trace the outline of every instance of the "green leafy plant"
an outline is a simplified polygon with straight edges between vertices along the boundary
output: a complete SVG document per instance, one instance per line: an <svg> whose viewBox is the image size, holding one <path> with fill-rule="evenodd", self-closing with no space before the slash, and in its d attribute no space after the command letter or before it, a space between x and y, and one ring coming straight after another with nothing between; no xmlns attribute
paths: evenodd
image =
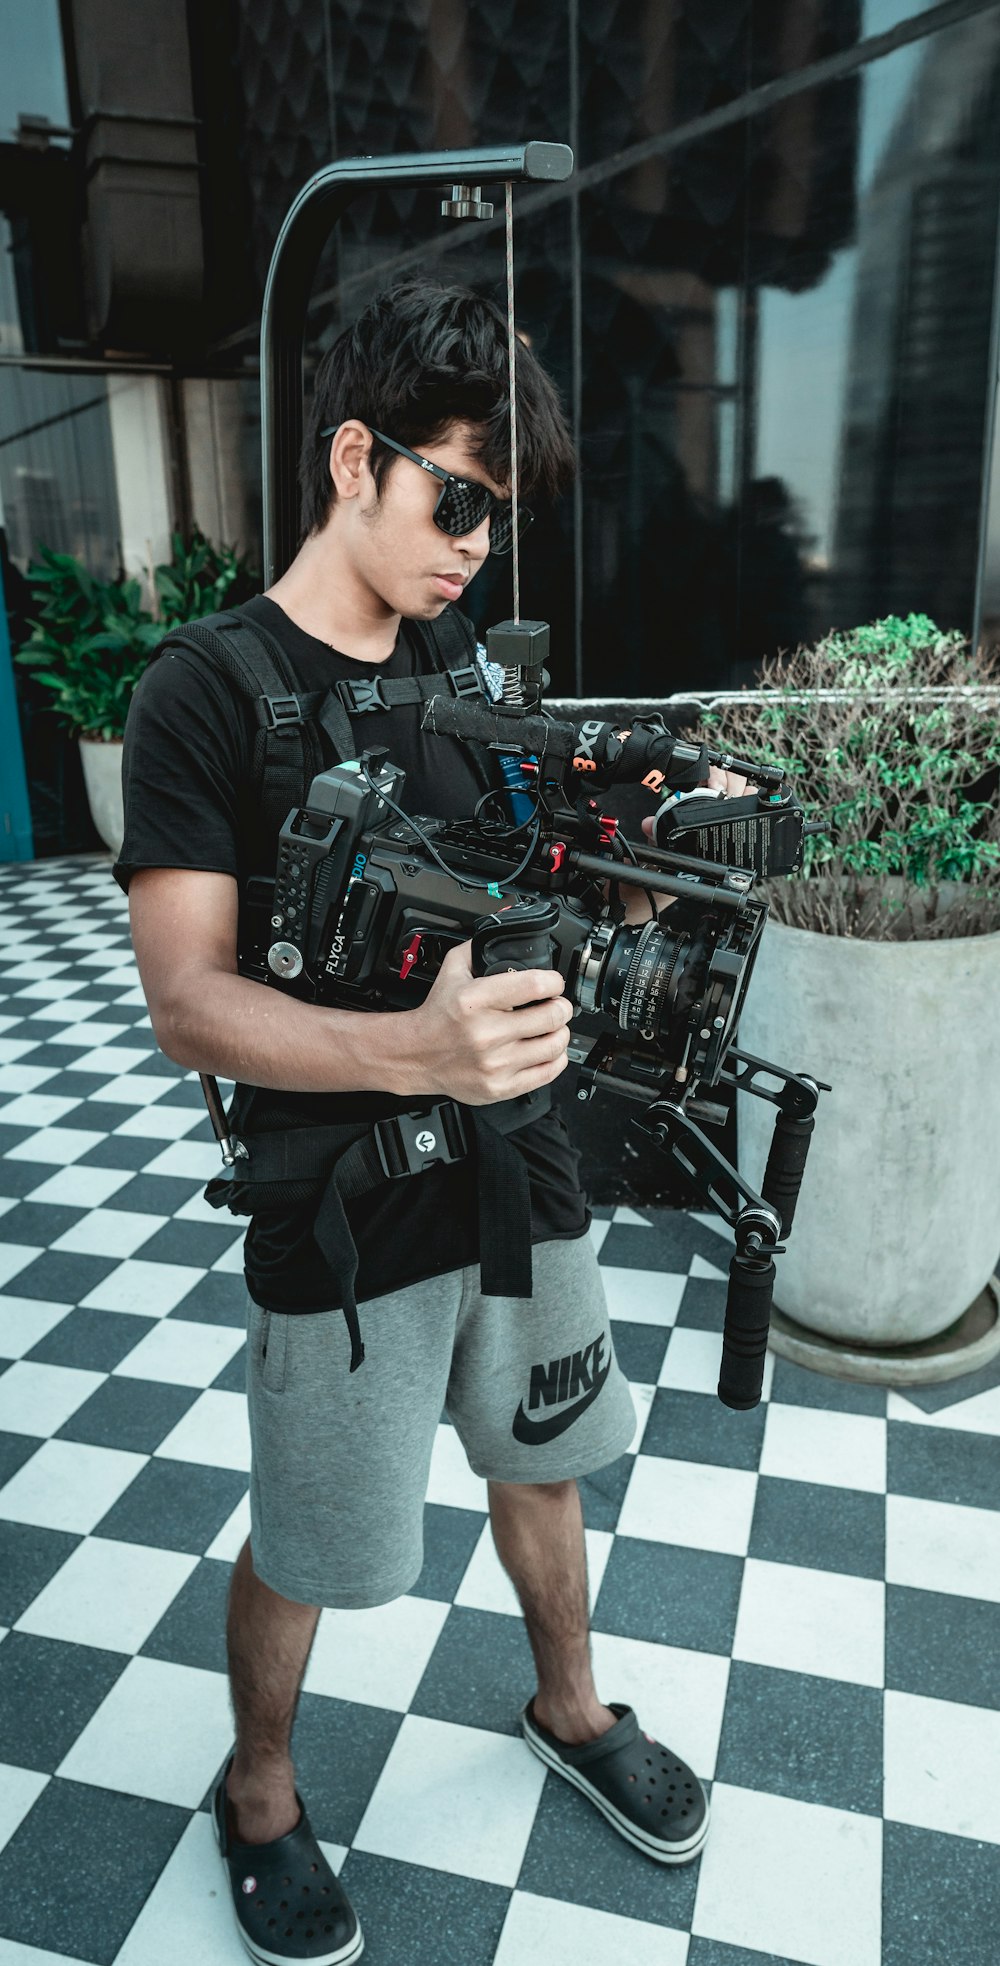
<svg viewBox="0 0 1000 1966"><path fill-rule="evenodd" d="M155 607L146 606L139 580L122 575L113 581L96 580L77 557L42 549L40 562L31 567L28 578L38 609L27 644L16 657L52 695L53 712L81 735L108 740L122 737L131 696L151 654L170 628L244 599L257 589L257 576L248 558L227 547L215 547L196 531L187 540L177 531L171 535L171 559L151 572Z"/></svg>
<svg viewBox="0 0 1000 1966"><path fill-rule="evenodd" d="M702 719L702 734L715 745L789 769L808 819L824 827L805 841L801 872L766 885L773 916L791 925L874 940L931 939L1000 930L1000 813L997 800L997 769L1000 764L1000 672L994 655L972 650L960 634L943 632L924 614L885 618L763 663L759 691Z"/></svg>

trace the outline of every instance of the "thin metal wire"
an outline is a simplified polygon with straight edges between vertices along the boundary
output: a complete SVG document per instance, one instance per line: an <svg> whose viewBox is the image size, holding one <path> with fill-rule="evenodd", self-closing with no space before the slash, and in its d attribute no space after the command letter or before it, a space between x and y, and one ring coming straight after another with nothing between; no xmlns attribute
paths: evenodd
<svg viewBox="0 0 1000 1966"><path fill-rule="evenodd" d="M513 224L512 182L506 181L505 189L506 265L509 390L509 407L511 462L511 491L513 603L513 620L520 621L518 515L518 450L516 408L515 365L516 341L514 319Z"/></svg>

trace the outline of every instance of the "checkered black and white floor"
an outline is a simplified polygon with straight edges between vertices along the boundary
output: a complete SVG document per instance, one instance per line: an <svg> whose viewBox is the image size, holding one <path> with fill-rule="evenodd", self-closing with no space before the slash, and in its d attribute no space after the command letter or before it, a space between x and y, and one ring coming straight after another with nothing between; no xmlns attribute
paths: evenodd
<svg viewBox="0 0 1000 1966"><path fill-rule="evenodd" d="M1000 1946L1000 1368L910 1398L846 1385L773 1361L760 1409L732 1415L715 1399L727 1242L707 1217L618 1211L595 1225L619 1350L641 1415L631 1453L583 1486L594 1598L594 1651L602 1697L633 1702L645 1727L682 1751L712 1785L714 1827L700 1863L666 1872L626 1846L590 1807L531 1758L514 1729L533 1677L523 1627L490 1545L483 1484L468 1472L452 1429L441 1426L426 1515L426 1569L411 1595L379 1611L323 1614L296 1729L297 1767L314 1826L357 1902L373 1966L599 1966L635 1959L668 1966L995 1966ZM1 1965L218 1966L241 1959L204 1799L230 1743L222 1626L228 1570L247 1528L240 1233L199 1199L218 1161L197 1083L156 1052L129 948L127 910L102 856L4 870L0 880L0 1954Z"/></svg>

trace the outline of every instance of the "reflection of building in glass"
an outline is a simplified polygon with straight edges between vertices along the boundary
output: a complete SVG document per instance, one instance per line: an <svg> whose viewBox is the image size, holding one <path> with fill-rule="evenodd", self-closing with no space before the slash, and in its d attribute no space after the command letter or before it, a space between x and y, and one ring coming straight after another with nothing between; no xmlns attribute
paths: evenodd
<svg viewBox="0 0 1000 1966"><path fill-rule="evenodd" d="M980 509L997 227L998 166L1000 162L1000 13L993 7L928 45L859 217L856 287L849 358L836 529L837 609L840 620L866 619L877 613L925 608L944 624L970 628Z"/></svg>

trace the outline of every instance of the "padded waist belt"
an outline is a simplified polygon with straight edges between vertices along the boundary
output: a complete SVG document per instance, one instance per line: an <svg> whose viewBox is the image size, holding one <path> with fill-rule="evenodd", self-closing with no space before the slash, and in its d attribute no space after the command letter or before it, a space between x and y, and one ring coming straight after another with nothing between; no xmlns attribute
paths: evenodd
<svg viewBox="0 0 1000 1966"><path fill-rule="evenodd" d="M430 1165L453 1163L475 1151L478 1162L478 1217L481 1287L486 1296L530 1296L532 1292L530 1191L525 1160L502 1131L505 1122L522 1124L552 1103L548 1095L522 1115L515 1108L528 1102L508 1102L501 1108L468 1108L447 1100L386 1119L369 1128L326 1126L250 1134L245 1143L248 1155L232 1172L209 1181L204 1196L211 1206L250 1216L262 1209L319 1197L313 1237L342 1290L344 1315L351 1341L351 1373L365 1360L355 1294L358 1254L344 1205L390 1180L418 1176Z"/></svg>

